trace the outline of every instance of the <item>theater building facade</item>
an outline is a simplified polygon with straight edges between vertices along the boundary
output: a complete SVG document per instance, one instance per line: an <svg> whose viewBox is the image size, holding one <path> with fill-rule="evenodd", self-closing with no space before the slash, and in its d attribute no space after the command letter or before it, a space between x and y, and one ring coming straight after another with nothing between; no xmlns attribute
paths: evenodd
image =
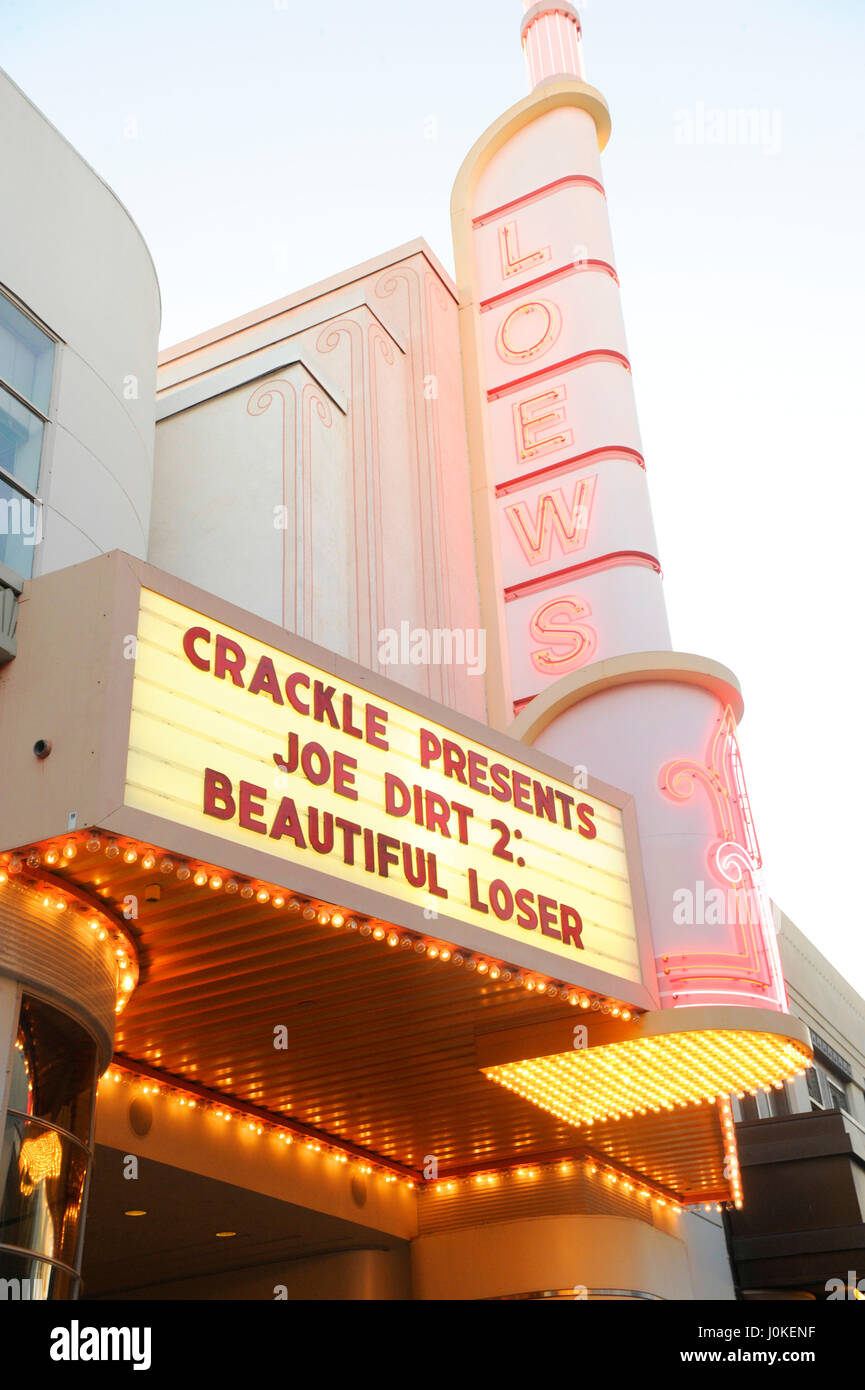
<svg viewBox="0 0 865 1390"><path fill-rule="evenodd" d="M123 206L8 78L0 79L0 122L14 134L0 179L19 216L0 225L0 826L0 1276L33 1297L732 1299L729 1230L748 1212L736 1128L777 1096L807 1098L815 1044L800 1008L792 1013L736 734L744 703L736 677L713 658L676 651L668 628L600 162L611 124L604 98L585 81L577 13L565 2L527 6L522 30L531 90L482 135L457 174L452 204L456 283L420 240L158 354L159 289L149 252ZM52 204L62 198L65 226L58 241Z"/></svg>

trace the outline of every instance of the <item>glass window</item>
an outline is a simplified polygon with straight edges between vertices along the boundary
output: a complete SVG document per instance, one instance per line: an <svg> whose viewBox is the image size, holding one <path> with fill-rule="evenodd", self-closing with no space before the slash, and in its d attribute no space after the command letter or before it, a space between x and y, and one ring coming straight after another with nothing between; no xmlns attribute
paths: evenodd
<svg viewBox="0 0 865 1390"><path fill-rule="evenodd" d="M96 1045L88 1033L61 1011L39 1000L26 996L22 1002L11 1074L8 1108L56 1125L72 1133L85 1144L89 1143L96 1073Z"/></svg>
<svg viewBox="0 0 865 1390"><path fill-rule="evenodd" d="M807 1089L812 1102L818 1105L822 1105L822 1098L820 1090L819 1076L816 1067L811 1066L806 1072Z"/></svg>
<svg viewBox="0 0 865 1390"><path fill-rule="evenodd" d="M773 1088L769 1095L771 1114L775 1117L782 1117L792 1114L791 1110L790 1099L787 1087L785 1086L779 1089Z"/></svg>
<svg viewBox="0 0 865 1390"><path fill-rule="evenodd" d="M0 563L26 579L32 575L34 546L41 540L41 519L36 501L45 427L49 410L55 351L55 341L0 292Z"/></svg>
<svg viewBox="0 0 865 1390"><path fill-rule="evenodd" d="M3 1246L29 1251L42 1261L58 1261L75 1269L78 1256L96 1081L97 1059L95 1042L83 1027L60 1010L35 997L23 997L9 1076L8 1106L0 1151L0 1276L15 1252ZM47 1270L49 1297L59 1296L57 1278ZM30 1272L7 1277L32 1279L37 1276Z"/></svg>
<svg viewBox="0 0 865 1390"><path fill-rule="evenodd" d="M44 425L41 419L0 385L0 467L7 475L22 482L31 494L35 494L38 482Z"/></svg>
<svg viewBox="0 0 865 1390"><path fill-rule="evenodd" d="M17 488L9 485L0 473L0 562L25 579L31 578L35 548L41 537L41 506L36 500Z"/></svg>
<svg viewBox="0 0 865 1390"><path fill-rule="evenodd" d="M832 1081L825 1077L828 1096L828 1102L830 1107L847 1111L847 1100L846 1089Z"/></svg>
<svg viewBox="0 0 865 1390"><path fill-rule="evenodd" d="M49 1126L9 1113L6 1120L0 1163L0 1174L4 1175L0 1198L0 1242L20 1247L73 1266L76 1260L88 1157L86 1151L77 1143Z"/></svg>
<svg viewBox="0 0 865 1390"><path fill-rule="evenodd" d="M48 413L50 400L55 342L4 295L0 294L0 379L31 404L45 417Z"/></svg>

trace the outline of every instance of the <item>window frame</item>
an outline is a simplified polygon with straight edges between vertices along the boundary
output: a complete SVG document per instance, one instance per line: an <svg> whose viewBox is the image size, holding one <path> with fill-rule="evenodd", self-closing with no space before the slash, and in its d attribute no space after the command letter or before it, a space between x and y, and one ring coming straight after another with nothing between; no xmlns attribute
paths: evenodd
<svg viewBox="0 0 865 1390"><path fill-rule="evenodd" d="M0 387L41 423L43 427L38 471L35 490L31 490L21 479L15 477L0 465L0 482L41 511L43 504L41 492L52 452L58 376L58 364L62 340L4 284L0 281L0 295L8 301L16 311L31 322L53 345L48 411L47 415L0 374ZM20 594L24 584L30 576L25 576L0 560L0 587L7 587Z"/></svg>
<svg viewBox="0 0 865 1390"><path fill-rule="evenodd" d="M854 1119L850 1107L849 1082L832 1072L822 1063L816 1063L809 1071L809 1076L813 1075L816 1088L819 1094L819 1099L814 1096L809 1085L809 1098L812 1110L825 1111L838 1110L843 1114ZM837 1104L832 1092L836 1092L841 1099Z"/></svg>
<svg viewBox="0 0 865 1390"><path fill-rule="evenodd" d="M830 1077L824 1072L821 1077L825 1085L825 1091L828 1102L827 1109L839 1109L844 1114L849 1114L849 1098L846 1085L842 1085L834 1078ZM839 1103L835 1102L835 1093L840 1097Z"/></svg>

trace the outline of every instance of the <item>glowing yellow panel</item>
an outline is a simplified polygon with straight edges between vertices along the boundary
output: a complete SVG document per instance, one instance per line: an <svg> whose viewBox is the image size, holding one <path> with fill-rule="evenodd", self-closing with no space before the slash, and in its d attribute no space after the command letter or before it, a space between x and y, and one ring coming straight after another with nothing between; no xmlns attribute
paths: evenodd
<svg viewBox="0 0 865 1390"><path fill-rule="evenodd" d="M407 905L422 923L441 914L485 931L506 943L527 943L555 956L566 977L579 984L585 966L622 981L621 998L637 1003L629 986L642 986L642 970L622 809L335 675L156 593L143 589L138 630L125 799L128 806L214 836L230 844L270 854L291 883L296 867L334 876L333 901L349 900L351 887L366 887L391 900L393 921L402 921L398 906Z"/></svg>
<svg viewBox="0 0 865 1390"><path fill-rule="evenodd" d="M596 1121L625 1118L715 1101L730 1094L742 1095L786 1083L806 1068L810 1059L805 1047L781 1036L756 1032L727 1030L672 1033L668 1036L643 1037L482 1068L485 1076L574 1126L590 1126Z"/></svg>

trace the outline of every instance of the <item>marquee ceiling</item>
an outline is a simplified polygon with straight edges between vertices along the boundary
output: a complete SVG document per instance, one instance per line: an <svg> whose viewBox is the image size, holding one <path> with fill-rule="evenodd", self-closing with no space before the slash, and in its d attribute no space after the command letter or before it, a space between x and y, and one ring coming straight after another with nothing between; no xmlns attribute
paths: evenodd
<svg viewBox="0 0 865 1390"><path fill-rule="evenodd" d="M24 874L45 877L118 915L131 908L130 932L137 944L141 978L117 1022L117 1060L141 1064L170 1084L197 1087L313 1130L326 1142L341 1143L420 1178L427 1156L436 1156L441 1178L592 1152L667 1190L684 1202L727 1197L721 1120L716 1106L706 1103L576 1128L520 1095L493 1083L478 1068L476 1033L623 1013L616 1001L598 1000L488 958L462 957L435 936L433 919L428 938L350 915L349 907L311 903L285 889L237 880L219 866L190 864L164 850L121 839L109 858L106 837L86 831L50 846L24 847ZM74 856L63 858L62 844L74 844Z"/></svg>

